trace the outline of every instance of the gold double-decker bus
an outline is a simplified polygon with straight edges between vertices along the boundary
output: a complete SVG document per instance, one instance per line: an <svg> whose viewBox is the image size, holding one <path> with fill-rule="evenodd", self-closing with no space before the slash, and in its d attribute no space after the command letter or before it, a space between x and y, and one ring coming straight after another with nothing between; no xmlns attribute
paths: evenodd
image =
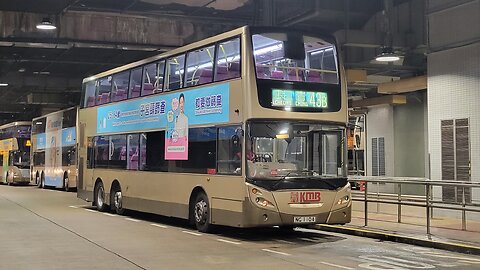
<svg viewBox="0 0 480 270"><path fill-rule="evenodd" d="M31 143L30 139L31 133L31 122L23 121L18 121L0 126L0 183L9 184L28 184L30 181L29 171L30 163L30 149Z"/></svg>
<svg viewBox="0 0 480 270"><path fill-rule="evenodd" d="M339 224L350 222L351 216L350 186L347 180L346 154L347 96L343 73L334 40L330 37L286 29L242 27L159 55L86 78L83 82L83 94L78 116L79 140L78 197L92 202L100 212L109 209L121 214L128 209L187 219L194 223L199 231L208 232L214 224L239 227L278 226L288 228L320 223Z"/></svg>

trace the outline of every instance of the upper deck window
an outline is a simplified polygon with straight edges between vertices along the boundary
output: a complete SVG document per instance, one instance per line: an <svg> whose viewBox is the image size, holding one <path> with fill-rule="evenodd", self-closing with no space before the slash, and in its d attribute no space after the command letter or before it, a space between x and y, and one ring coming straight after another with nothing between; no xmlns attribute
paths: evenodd
<svg viewBox="0 0 480 270"><path fill-rule="evenodd" d="M105 77L98 80L96 85L97 89L97 99L96 104L99 105L103 104L108 103L110 102L110 98L112 87L112 76L107 76L109 77Z"/></svg>
<svg viewBox="0 0 480 270"><path fill-rule="evenodd" d="M129 82L130 72L128 71L124 71L113 75L113 86L112 97L112 101L119 101L127 99Z"/></svg>
<svg viewBox="0 0 480 270"><path fill-rule="evenodd" d="M176 56L172 57L167 60L166 69L166 74L165 89L166 91L179 89L185 86L183 81L184 77L185 59L185 54L184 54Z"/></svg>
<svg viewBox="0 0 480 270"><path fill-rule="evenodd" d="M221 81L230 79L240 77L240 38L235 38L230 40L219 43L217 51L216 64L215 81Z"/></svg>
<svg viewBox="0 0 480 270"><path fill-rule="evenodd" d="M335 45L318 38L302 35L282 33L253 34L253 45L256 68L256 74L258 79L265 79L289 81L296 81L338 84L338 72Z"/></svg>
<svg viewBox="0 0 480 270"><path fill-rule="evenodd" d="M84 107L90 107L95 106L95 94L96 86L95 88L96 82L97 81L91 81L84 84L85 99L84 102Z"/></svg>
<svg viewBox="0 0 480 270"><path fill-rule="evenodd" d="M131 71L130 80L130 93L129 98L132 98L140 96L142 80L142 67L137 67L139 68L136 68Z"/></svg>
<svg viewBox="0 0 480 270"><path fill-rule="evenodd" d="M213 74L214 52L214 45L202 48L189 52L187 56L187 62L186 67L187 69L185 87L199 85L212 82L213 78Z"/></svg>
<svg viewBox="0 0 480 270"><path fill-rule="evenodd" d="M158 76L158 67L157 63L153 63L146 65L144 69L144 73L142 94L140 95L144 96L153 94L156 90L155 88L159 86L156 83L156 79Z"/></svg>

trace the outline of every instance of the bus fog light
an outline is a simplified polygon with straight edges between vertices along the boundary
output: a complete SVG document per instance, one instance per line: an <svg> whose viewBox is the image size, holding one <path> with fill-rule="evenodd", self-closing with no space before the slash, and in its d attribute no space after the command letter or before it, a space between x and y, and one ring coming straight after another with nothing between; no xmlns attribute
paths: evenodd
<svg viewBox="0 0 480 270"><path fill-rule="evenodd" d="M263 216L264 222L268 221L268 215L267 214L263 214Z"/></svg>

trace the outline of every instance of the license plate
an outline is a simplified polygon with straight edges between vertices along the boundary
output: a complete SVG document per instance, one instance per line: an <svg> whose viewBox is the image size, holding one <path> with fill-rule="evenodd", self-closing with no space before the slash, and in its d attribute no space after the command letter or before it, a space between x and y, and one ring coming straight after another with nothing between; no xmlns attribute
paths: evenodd
<svg viewBox="0 0 480 270"><path fill-rule="evenodd" d="M314 216L298 216L294 217L294 223L309 223L314 222L316 221L316 217Z"/></svg>

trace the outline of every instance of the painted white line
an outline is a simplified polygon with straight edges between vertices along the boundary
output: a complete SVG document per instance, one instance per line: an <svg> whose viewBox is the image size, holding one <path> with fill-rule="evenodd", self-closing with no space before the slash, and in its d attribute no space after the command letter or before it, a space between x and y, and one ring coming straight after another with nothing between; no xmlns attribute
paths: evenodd
<svg viewBox="0 0 480 270"><path fill-rule="evenodd" d="M124 218L127 220L135 222L140 222L140 220L129 218Z"/></svg>
<svg viewBox="0 0 480 270"><path fill-rule="evenodd" d="M163 225L157 224L150 224L150 225L162 228L168 228L168 227Z"/></svg>
<svg viewBox="0 0 480 270"><path fill-rule="evenodd" d="M290 241L277 239L276 241L279 242L289 244L295 244L295 243Z"/></svg>
<svg viewBox="0 0 480 270"><path fill-rule="evenodd" d="M188 231L183 231L181 232L185 233L197 236L201 236L203 234Z"/></svg>
<svg viewBox="0 0 480 270"><path fill-rule="evenodd" d="M320 261L320 263L331 266L343 269L352 270L356 269L354 268L353 268L345 266L334 264L326 262Z"/></svg>
<svg viewBox="0 0 480 270"><path fill-rule="evenodd" d="M80 207L76 206L70 206L68 207L78 209Z"/></svg>
<svg viewBox="0 0 480 270"><path fill-rule="evenodd" d="M83 209L86 211L93 212L97 213L97 211L90 209Z"/></svg>
<svg viewBox="0 0 480 270"><path fill-rule="evenodd" d="M306 238L300 238L301 240L309 242L314 242L315 243L319 241L317 241L312 239Z"/></svg>
<svg viewBox="0 0 480 270"><path fill-rule="evenodd" d="M228 243L238 245L242 244L239 242L231 241L223 239L217 239L217 241L224 242L224 243Z"/></svg>
<svg viewBox="0 0 480 270"><path fill-rule="evenodd" d="M261 249L264 251L277 254L288 256L292 255L287 253L286 253L272 250L268 249Z"/></svg>
<svg viewBox="0 0 480 270"><path fill-rule="evenodd" d="M113 217L117 216L117 215L109 213L103 213L104 215Z"/></svg>

